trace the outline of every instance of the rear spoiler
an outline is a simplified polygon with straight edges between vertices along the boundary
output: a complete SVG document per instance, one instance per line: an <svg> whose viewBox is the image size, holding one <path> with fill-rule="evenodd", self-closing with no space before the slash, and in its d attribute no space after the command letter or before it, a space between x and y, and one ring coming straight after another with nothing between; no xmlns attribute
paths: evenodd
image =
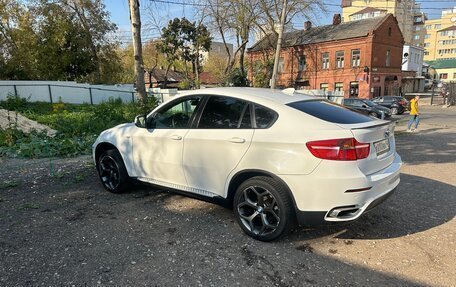
<svg viewBox="0 0 456 287"><path fill-rule="evenodd" d="M376 121L366 122L368 123L350 124L336 124L339 126L345 129L349 129L353 130L358 129L363 129L377 127L389 125L395 126L395 122L393 122L382 120L374 120Z"/></svg>

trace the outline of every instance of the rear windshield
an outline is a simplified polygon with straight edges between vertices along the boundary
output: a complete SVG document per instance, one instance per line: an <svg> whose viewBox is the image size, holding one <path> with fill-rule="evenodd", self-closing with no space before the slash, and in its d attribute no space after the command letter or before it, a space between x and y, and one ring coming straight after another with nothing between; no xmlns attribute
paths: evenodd
<svg viewBox="0 0 456 287"><path fill-rule="evenodd" d="M346 108L340 105L323 100L312 100L310 101L303 101L295 102L287 104L289 106L308 114L323 120L334 123L343 124L354 124L368 122L373 121L374 119L354 111Z"/></svg>

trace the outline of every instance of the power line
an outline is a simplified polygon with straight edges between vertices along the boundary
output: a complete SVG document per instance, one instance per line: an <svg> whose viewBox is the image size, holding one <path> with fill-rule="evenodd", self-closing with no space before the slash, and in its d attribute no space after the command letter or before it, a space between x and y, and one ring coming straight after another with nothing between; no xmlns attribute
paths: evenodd
<svg viewBox="0 0 456 287"><path fill-rule="evenodd" d="M200 7L208 7L208 5L199 3L193 3L181 2L169 0L150 0L148 1L159 3L175 5L189 6ZM421 10L440 10L453 9L453 7L422 7L418 9ZM326 6L335 7L341 7L341 5L332 3L324 2L319 2L322 4ZM416 2L416 4L428 2L431 3L439 2L446 3L450 3L454 1L422 1L420 2ZM395 7L397 9L401 9L412 10L415 8L412 5L410 8L406 7ZM377 6L379 7L374 7L372 8L383 9L394 8L394 7L384 6ZM363 8L369 7L366 5L367 6L359 5L352 5L348 7ZM215 4L211 4L211 6L222 7L228 7L230 6Z"/></svg>

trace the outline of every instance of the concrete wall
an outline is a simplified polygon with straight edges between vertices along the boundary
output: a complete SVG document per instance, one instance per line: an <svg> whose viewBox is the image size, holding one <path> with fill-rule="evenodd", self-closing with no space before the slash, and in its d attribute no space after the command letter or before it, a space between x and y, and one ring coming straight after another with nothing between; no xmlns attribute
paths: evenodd
<svg viewBox="0 0 456 287"><path fill-rule="evenodd" d="M13 95L17 95L23 98L27 98L30 102L56 102L61 101L65 103L83 104L81 103L97 104L108 101L110 98L115 99L119 98L124 102L129 102L136 101L135 94L132 85L97 85L83 84L74 82L52 81L0 81L0 101L5 100L9 94Z"/></svg>

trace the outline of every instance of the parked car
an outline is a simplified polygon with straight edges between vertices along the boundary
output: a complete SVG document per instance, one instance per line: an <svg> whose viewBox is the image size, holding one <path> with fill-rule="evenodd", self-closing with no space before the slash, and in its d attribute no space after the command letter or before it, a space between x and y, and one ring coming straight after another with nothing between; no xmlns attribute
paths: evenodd
<svg viewBox="0 0 456 287"><path fill-rule="evenodd" d="M402 114L407 110L408 102L406 99L400 96L385 96L383 97L378 97L373 99L373 102L377 104L381 105L390 109L393 115Z"/></svg>
<svg viewBox="0 0 456 287"><path fill-rule="evenodd" d="M251 88L213 88L190 91L158 107L148 114L136 116L134 123L122 124L102 132L93 144L93 157L103 186L110 192L117 193L128 190L133 179L159 186L173 191L233 208L236 219L243 231L251 237L265 241L276 239L289 230L295 221L307 227L332 222L342 222L354 220L390 196L399 183L401 159L395 150L394 123L369 117L323 99L302 95L288 95L283 92Z"/></svg>
<svg viewBox="0 0 456 287"><path fill-rule="evenodd" d="M343 99L343 105L354 110L367 115L379 118L382 118L382 114L385 119L387 119L391 117L391 110L387 108L377 104L372 101L366 99L354 98L346 98L348 99Z"/></svg>

